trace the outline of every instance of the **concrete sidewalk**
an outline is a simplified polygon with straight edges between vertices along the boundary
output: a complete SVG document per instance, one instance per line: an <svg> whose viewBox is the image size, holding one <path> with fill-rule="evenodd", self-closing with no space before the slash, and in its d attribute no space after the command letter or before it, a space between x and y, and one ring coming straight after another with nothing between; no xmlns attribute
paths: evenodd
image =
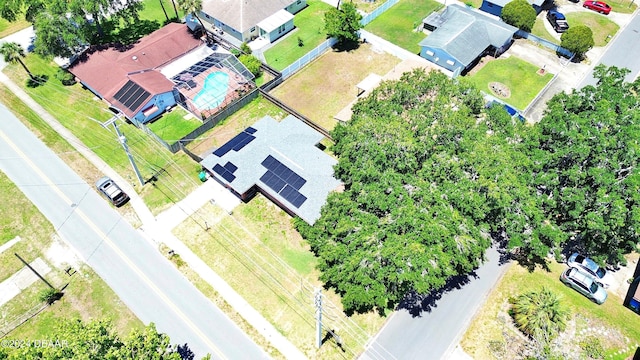
<svg viewBox="0 0 640 360"><path fill-rule="evenodd" d="M169 226L175 226L180 218L184 219L208 201L213 200L220 205L229 213L239 202L232 199L233 195L212 179L201 186L202 190L196 190L196 195L191 196L172 208L165 216L156 219L130 183L111 168L41 106L36 102L20 87L8 78L4 73L0 72L0 82L35 112L50 126L99 170L116 181L131 198L130 202L143 224L141 229L148 239L152 240L156 243L163 243L178 253L188 265L192 269L218 292L230 306L263 336L287 359L306 359L305 355L285 338L281 333L254 309L219 276L214 272L196 255L185 245L171 233ZM171 216L176 216L175 220L167 221ZM167 220L166 227L162 222Z"/></svg>

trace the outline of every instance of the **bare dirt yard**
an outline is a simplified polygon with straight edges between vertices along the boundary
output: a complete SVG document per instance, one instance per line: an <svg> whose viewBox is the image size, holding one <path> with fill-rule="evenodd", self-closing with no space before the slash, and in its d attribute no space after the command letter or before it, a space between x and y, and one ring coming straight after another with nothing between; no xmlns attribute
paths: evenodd
<svg viewBox="0 0 640 360"><path fill-rule="evenodd" d="M356 85L371 73L382 76L394 68L401 60L367 44L361 44L357 49L346 51L328 51L302 70L288 79L270 93L326 129L330 130L334 128L337 122L334 117L340 110L357 98L357 92Z"/></svg>

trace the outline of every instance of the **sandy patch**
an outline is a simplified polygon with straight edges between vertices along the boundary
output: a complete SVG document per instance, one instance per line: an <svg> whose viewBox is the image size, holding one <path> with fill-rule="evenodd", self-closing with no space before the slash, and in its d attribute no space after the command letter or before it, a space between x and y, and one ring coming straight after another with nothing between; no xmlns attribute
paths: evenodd
<svg viewBox="0 0 640 360"><path fill-rule="evenodd" d="M50 246L45 252L45 256L49 262L57 268L61 269L65 269L70 266L77 270L78 270L83 262L77 255L75 251L66 244L56 235L54 235Z"/></svg>

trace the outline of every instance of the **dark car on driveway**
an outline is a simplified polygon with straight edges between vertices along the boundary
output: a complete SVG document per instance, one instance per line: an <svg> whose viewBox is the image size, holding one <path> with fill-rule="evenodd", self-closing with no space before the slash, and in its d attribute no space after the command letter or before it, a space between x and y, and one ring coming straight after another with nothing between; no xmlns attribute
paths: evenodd
<svg viewBox="0 0 640 360"><path fill-rule="evenodd" d="M600 1L599 1L588 0L584 2L583 7L597 12L601 14L607 15L611 12L611 8L607 3Z"/></svg>
<svg viewBox="0 0 640 360"><path fill-rule="evenodd" d="M101 177L96 183L97 188L111 203L117 207L124 205L130 198L111 178L107 177Z"/></svg>
<svg viewBox="0 0 640 360"><path fill-rule="evenodd" d="M549 10L547 13L547 19L556 32L561 33L566 31L569 27L567 20L563 14L555 10Z"/></svg>

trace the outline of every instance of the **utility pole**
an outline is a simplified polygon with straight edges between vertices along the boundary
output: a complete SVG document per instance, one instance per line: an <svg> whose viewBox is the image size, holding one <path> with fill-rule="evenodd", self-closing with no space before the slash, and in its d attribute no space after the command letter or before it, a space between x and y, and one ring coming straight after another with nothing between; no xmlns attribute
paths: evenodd
<svg viewBox="0 0 640 360"><path fill-rule="evenodd" d="M126 138L120 131L117 124L117 121L120 117L120 113L119 113L101 125L106 128L112 123L114 127L119 140L124 149L136 175L139 181L141 186L144 186L144 181L134 160L130 152L128 147Z"/></svg>
<svg viewBox="0 0 640 360"><path fill-rule="evenodd" d="M321 288L317 288L315 293L315 297L316 317L316 324L317 340L316 344L317 348L320 348L322 344L322 299Z"/></svg>
<svg viewBox="0 0 640 360"><path fill-rule="evenodd" d="M57 291L58 290L54 287L42 276L31 266L23 259L16 253L13 254L27 267L39 278L47 285L52 289Z"/></svg>

